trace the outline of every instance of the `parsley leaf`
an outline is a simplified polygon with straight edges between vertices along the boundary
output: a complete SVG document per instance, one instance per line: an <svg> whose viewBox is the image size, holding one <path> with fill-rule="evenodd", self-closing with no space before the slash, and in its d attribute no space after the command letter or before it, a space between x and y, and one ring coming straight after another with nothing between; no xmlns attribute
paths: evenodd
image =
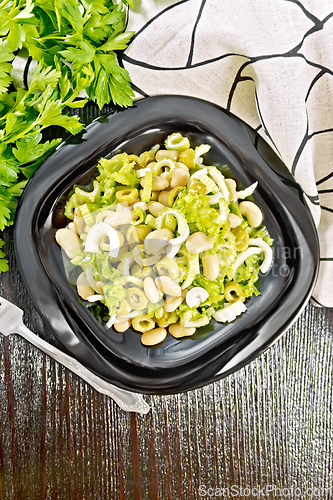
<svg viewBox="0 0 333 500"><path fill-rule="evenodd" d="M12 67L10 63L13 59L13 53L6 41L0 39L0 94L5 92L11 82L11 78L10 74Z"/></svg>
<svg viewBox="0 0 333 500"><path fill-rule="evenodd" d="M12 212L11 210L13 201L13 197L10 192L7 191L4 187L0 186L0 228L1 232L5 227L5 226L13 224L12 223Z"/></svg>
<svg viewBox="0 0 333 500"><path fill-rule="evenodd" d="M0 184L3 186L8 187L17 180L18 174L17 162L13 161L12 159L8 159L1 157L0 158Z"/></svg>
<svg viewBox="0 0 333 500"><path fill-rule="evenodd" d="M22 138L16 142L16 147L13 147L12 152L20 165L19 170L23 173L26 178L30 178L35 171L49 153L61 142L61 138L50 141L41 142L43 137L41 132L36 134Z"/></svg>
<svg viewBox="0 0 333 500"><path fill-rule="evenodd" d="M13 223L19 199L29 179L62 139L45 140L45 129L57 126L57 137L62 129L64 133L76 134L84 128L78 117L67 114L68 108L82 108L90 98L101 108L110 101L122 107L131 106L134 94L128 72L118 64L117 52L126 48L134 32L126 32L126 6L132 6L132 0L36 0L3 0L0 9L0 231ZM23 49L27 55L39 63L27 88L13 88L18 79L11 80L12 64L18 49ZM3 243L0 239L0 274L9 268L2 249ZM83 92L87 97L81 98Z"/></svg>
<svg viewBox="0 0 333 500"><path fill-rule="evenodd" d="M5 259L5 253L1 250L2 246L3 248L4 242L1 238L0 241L0 273L8 271L9 267L8 266L8 260Z"/></svg>
<svg viewBox="0 0 333 500"><path fill-rule="evenodd" d="M134 32L130 31L117 35L113 35L109 36L108 40L100 47L100 50L107 52L107 51L124 50L127 46L130 40L134 34Z"/></svg>
<svg viewBox="0 0 333 500"><path fill-rule="evenodd" d="M91 62L94 58L95 54L95 49L88 43L82 41L78 43L79 48L72 48L59 52L67 61L74 63L74 68Z"/></svg>

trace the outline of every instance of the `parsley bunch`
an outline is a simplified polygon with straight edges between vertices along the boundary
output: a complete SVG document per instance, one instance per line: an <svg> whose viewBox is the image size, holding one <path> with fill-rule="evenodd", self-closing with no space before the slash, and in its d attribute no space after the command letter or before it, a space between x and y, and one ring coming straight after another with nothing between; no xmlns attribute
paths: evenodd
<svg viewBox="0 0 333 500"><path fill-rule="evenodd" d="M133 93L129 76L126 70L118 65L116 51L125 49L134 32L126 32L126 14L124 10L124 3L131 5L129 0L117 4L110 0L0 0L0 230L13 223L18 200L28 180L62 139L45 140L43 130L55 125L74 135L84 129L77 116L68 116L67 108L82 108L89 99L97 103L100 108L111 102L123 107L131 106ZM25 49L38 64L28 89L13 88L11 73L13 61L18 50ZM0 274L9 268L2 249L3 242L0 238ZM86 98L79 99L83 92Z"/></svg>

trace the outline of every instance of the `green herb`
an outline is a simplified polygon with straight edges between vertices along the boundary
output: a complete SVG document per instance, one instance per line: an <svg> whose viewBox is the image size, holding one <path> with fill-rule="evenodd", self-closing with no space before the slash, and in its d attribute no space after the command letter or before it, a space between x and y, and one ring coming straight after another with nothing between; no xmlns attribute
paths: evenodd
<svg viewBox="0 0 333 500"><path fill-rule="evenodd" d="M18 200L28 180L62 139L45 140L44 130L51 126L57 126L74 135L84 129L77 116L70 116L65 112L69 108L82 108L89 99L97 103L100 108L110 102L123 107L131 106L133 93L129 76L126 70L118 65L116 51L125 49L134 32L125 32L126 13L123 5L132 5L130 0L116 4L111 0L30 0L3 0L0 4L0 231L13 222ZM28 89L14 88L11 75L13 60L18 49L25 49L30 57L39 63ZM0 273L6 270L7 264L1 249L0 254ZM87 97L81 98L82 92Z"/></svg>
<svg viewBox="0 0 333 500"><path fill-rule="evenodd" d="M1 249L3 246L4 245L4 241L0 239L0 272L4 272L8 271L8 261L4 258L5 256L5 254Z"/></svg>
<svg viewBox="0 0 333 500"><path fill-rule="evenodd" d="M28 91L21 89L0 95L0 230L13 223L14 215L18 200L28 180L48 155L59 143L62 139L55 139L51 141L44 141L42 131L52 125L59 125L72 134L79 132L83 127L77 116L68 116L63 112L67 104L66 100L59 98L59 83L62 77L61 72L51 69L46 70L40 63L35 73Z"/></svg>

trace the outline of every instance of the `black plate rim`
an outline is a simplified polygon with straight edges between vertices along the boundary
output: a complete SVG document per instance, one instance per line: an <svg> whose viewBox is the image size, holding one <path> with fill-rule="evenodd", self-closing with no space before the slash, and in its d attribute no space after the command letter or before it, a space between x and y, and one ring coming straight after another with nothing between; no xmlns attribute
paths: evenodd
<svg viewBox="0 0 333 500"><path fill-rule="evenodd" d="M245 356L234 366L228 370L218 370L214 375L193 386L175 387L170 388L164 387L156 390L156 388L138 385L133 386L128 380L109 379L105 369L94 371L99 375L120 387L134 391L152 394L165 394L186 391L202 386L226 376L236 371L250 362L258 356L288 330L301 313L309 300L318 275L319 253L318 237L311 216L310 217L312 224L312 239L314 264L313 268L312 279L309 285L292 317L287 320L267 341L263 341L251 354ZM65 349L84 363L85 359L82 355L82 346L77 345L77 337L71 335L71 332L67 332L65 338L59 338L52 324L41 306L41 299L32 290L25 269L26 260L22 255L22 238L27 235L27 227L33 227L35 222L36 214L32 217L21 208L31 202L34 186L43 173L48 167L48 159L31 180L28 185L19 204L14 235L14 243L17 261L23 280L35 306L44 320L51 328L57 337L62 343ZM202 103L218 110L247 129L256 132L244 122L227 111L216 105L203 100L184 96L157 96L137 100L135 105L143 101L150 101L167 99L187 101ZM237 342L230 351L230 359L244 348L254 339L249 338ZM91 351L92 360L96 357L103 366L103 360L100 356L95 344L89 340L85 338L85 346ZM86 127L87 134L98 124L102 122L99 116ZM68 140L60 145L52 156L53 157L60 152L68 145L72 146ZM66 304L62 303L57 295L58 304L63 310L69 314ZM291 179L291 175L285 166L285 174L287 178ZM113 112L104 115L111 120ZM306 203L303 199L303 204L309 213ZM76 321L80 312L77 311ZM272 167L265 162L270 169ZM81 337L79 344L83 341Z"/></svg>

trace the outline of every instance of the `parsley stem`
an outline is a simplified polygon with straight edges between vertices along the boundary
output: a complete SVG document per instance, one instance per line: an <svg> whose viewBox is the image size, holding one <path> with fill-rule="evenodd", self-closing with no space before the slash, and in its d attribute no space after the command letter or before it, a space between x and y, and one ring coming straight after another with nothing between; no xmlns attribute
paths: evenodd
<svg viewBox="0 0 333 500"><path fill-rule="evenodd" d="M67 41L65 40L69 37L65 36L62 36L51 34L40 38L36 39L38 42L43 43L44 40L60 40Z"/></svg>
<svg viewBox="0 0 333 500"><path fill-rule="evenodd" d="M4 1L0 4L0 8L2 8L11 0L2 0Z"/></svg>
<svg viewBox="0 0 333 500"><path fill-rule="evenodd" d="M6 143L10 143L15 142L20 139L24 137L28 137L33 135L41 131L41 130L46 127L41 126L41 128L31 133L30 131L38 125L39 127L38 119L32 123L32 124L23 131L10 139L5 141Z"/></svg>
<svg viewBox="0 0 333 500"><path fill-rule="evenodd" d="M18 106L23 104L29 94L28 90L27 93L24 97L23 97L21 101L17 103L11 108L5 114L0 117L0 123L3 122L7 121L8 116L10 116L13 112L14 114Z"/></svg>
<svg viewBox="0 0 333 500"><path fill-rule="evenodd" d="M27 127L20 133L13 137L9 137L11 138L4 141L8 144L9 143L15 142L21 138L31 136L38 132L39 132L45 128L47 127L40 125L40 122L42 118L42 111L31 124ZM30 134L31 129L32 130L37 126L41 127Z"/></svg>

